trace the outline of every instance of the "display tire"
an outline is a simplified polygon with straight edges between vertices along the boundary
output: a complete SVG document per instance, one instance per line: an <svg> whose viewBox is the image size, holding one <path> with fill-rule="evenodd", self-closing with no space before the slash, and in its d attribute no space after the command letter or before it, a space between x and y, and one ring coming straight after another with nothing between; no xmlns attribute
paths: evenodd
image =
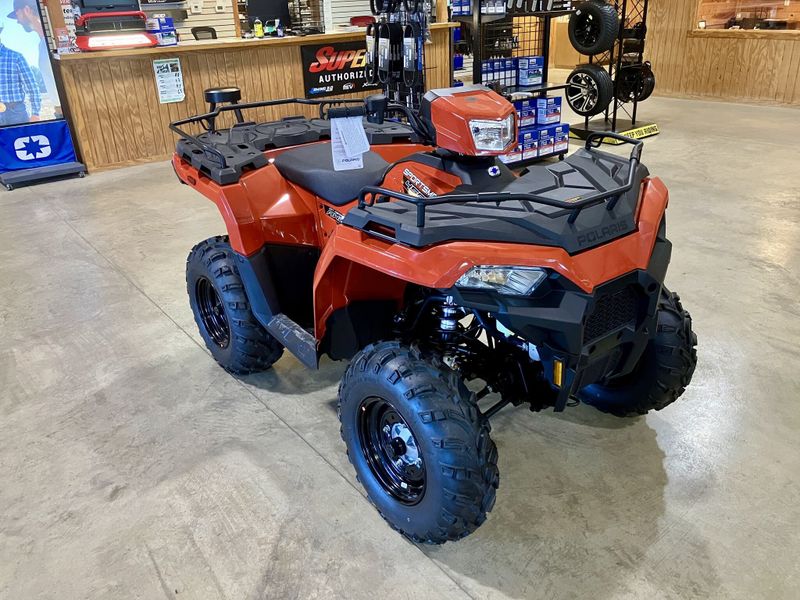
<svg viewBox="0 0 800 600"><path fill-rule="evenodd" d="M610 50L615 44L619 31L619 15L614 6L603 2L588 1L580 3L571 14L568 26L568 33L571 44L579 53L587 55L596 55Z"/></svg>
<svg viewBox="0 0 800 600"><path fill-rule="evenodd" d="M363 486L369 499L389 525L414 542L436 544L460 539L476 530L485 520L495 501L499 480L497 449L490 436L490 423L480 412L474 397L457 374L439 360L424 356L417 350L393 340L367 346L354 357L344 374L339 390L338 413L341 424L341 435L358 480ZM383 471L392 468L386 461L380 460L364 423L376 402L386 403L406 425L419 454L424 481L416 497L406 497L403 489L386 485Z"/></svg>
<svg viewBox="0 0 800 600"><path fill-rule="evenodd" d="M638 102L641 102L648 99L654 91L656 84L656 79L649 62L644 63L645 67L642 79L642 85L640 93L636 98Z"/></svg>
<svg viewBox="0 0 800 600"><path fill-rule="evenodd" d="M238 375L244 375L269 369L283 354L283 346L263 328L254 315L237 265L237 258L229 243L227 236L217 236L199 243L191 251L187 259L186 268L187 291L192 311L201 336L213 357L225 370Z"/></svg>
<svg viewBox="0 0 800 600"><path fill-rule="evenodd" d="M697 338L692 329L691 315L684 309L677 294L671 293L664 287L659 300L656 335L650 341L633 372L618 382L607 385L595 384L587 386L579 392L578 397L584 403L592 406L603 412L622 417L643 415L652 410L661 410L679 398L690 383L697 364Z"/></svg>
<svg viewBox="0 0 800 600"><path fill-rule="evenodd" d="M583 64L574 69L567 78L567 86L565 92L567 102L571 109L580 116L589 117L602 113L614 98L614 83L610 75L602 66L595 64ZM591 97L588 104L584 103L585 98L581 95L585 92L585 88L569 85L573 82L591 86Z"/></svg>

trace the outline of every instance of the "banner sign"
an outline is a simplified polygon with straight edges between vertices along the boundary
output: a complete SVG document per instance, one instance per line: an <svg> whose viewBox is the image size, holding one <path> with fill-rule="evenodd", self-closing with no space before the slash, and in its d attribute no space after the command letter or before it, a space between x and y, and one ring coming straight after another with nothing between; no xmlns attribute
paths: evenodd
<svg viewBox="0 0 800 600"><path fill-rule="evenodd" d="M4 172L59 164L76 161L76 158L67 124L64 120L53 121L0 128L0 172Z"/></svg>
<svg viewBox="0 0 800 600"><path fill-rule="evenodd" d="M301 45L305 94L305 98L313 98L346 94L377 88L377 84L367 84L365 79L366 47L365 41L346 42L310 45Z"/></svg>

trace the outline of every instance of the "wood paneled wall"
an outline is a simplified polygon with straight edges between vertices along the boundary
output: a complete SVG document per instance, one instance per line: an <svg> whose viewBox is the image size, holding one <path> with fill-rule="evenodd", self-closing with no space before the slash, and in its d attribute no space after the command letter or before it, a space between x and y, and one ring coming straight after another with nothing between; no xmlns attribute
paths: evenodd
<svg viewBox="0 0 800 600"><path fill-rule="evenodd" d="M800 106L800 31L777 32L713 30L695 31L697 16L697 0L649 0L647 59L652 61L657 80L656 94L664 95Z"/></svg>
<svg viewBox="0 0 800 600"><path fill-rule="evenodd" d="M167 128L170 122L207 111L202 90L219 86L235 86L241 88L243 101L297 97L303 97L304 92L299 43L223 43L213 48L195 49L189 46L175 50L159 49L159 53L130 51L86 56L71 55L59 61L75 136L82 159L89 169L116 167L168 158L174 151L176 136ZM442 26L432 30L433 44L426 47L428 87L446 87L451 85L450 28ZM152 60L172 56L180 58L186 92L185 100L179 103L159 104L156 88ZM263 121L304 113L308 115L316 114L316 107L287 106L248 110L248 118ZM355 38L353 34L324 37L333 40ZM306 43L319 42L306 37Z"/></svg>

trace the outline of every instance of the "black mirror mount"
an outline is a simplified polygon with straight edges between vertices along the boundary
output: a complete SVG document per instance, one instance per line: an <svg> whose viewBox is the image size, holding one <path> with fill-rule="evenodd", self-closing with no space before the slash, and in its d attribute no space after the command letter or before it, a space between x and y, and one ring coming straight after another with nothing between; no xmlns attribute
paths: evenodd
<svg viewBox="0 0 800 600"><path fill-rule="evenodd" d="M388 106L388 99L385 94L374 94L366 97L364 102L366 110L368 123L383 124Z"/></svg>

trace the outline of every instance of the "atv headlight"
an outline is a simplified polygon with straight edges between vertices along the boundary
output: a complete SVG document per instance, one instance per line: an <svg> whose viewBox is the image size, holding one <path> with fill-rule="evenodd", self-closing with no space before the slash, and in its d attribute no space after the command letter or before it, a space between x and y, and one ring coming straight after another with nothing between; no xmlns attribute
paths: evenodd
<svg viewBox="0 0 800 600"><path fill-rule="evenodd" d="M494 151L499 152L504 150L511 142L514 135L514 116L512 112L507 118L500 120L470 120L469 124L470 129L475 145L477 151Z"/></svg>
<svg viewBox="0 0 800 600"><path fill-rule="evenodd" d="M536 267L528 267L478 266L471 269L457 280L456 287L467 288L494 289L504 294L519 295L528 295L546 278L547 274L543 269Z"/></svg>

